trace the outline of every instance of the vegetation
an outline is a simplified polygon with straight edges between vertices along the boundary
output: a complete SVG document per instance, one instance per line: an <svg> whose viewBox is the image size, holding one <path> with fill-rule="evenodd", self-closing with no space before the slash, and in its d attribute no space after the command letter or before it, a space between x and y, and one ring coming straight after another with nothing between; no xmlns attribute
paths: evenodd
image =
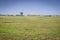
<svg viewBox="0 0 60 40"><path fill-rule="evenodd" d="M20 16L23 16L23 12L19 13L22 15Z"/></svg>
<svg viewBox="0 0 60 40"><path fill-rule="evenodd" d="M50 16L52 17L46 16L0 16L0 40L60 40L60 16Z"/></svg>

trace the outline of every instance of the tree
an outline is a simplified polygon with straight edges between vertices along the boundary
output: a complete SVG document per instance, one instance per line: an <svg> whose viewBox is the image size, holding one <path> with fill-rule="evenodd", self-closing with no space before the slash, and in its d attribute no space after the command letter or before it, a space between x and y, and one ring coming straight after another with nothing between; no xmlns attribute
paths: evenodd
<svg viewBox="0 0 60 40"><path fill-rule="evenodd" d="M21 16L23 16L23 12L20 12Z"/></svg>

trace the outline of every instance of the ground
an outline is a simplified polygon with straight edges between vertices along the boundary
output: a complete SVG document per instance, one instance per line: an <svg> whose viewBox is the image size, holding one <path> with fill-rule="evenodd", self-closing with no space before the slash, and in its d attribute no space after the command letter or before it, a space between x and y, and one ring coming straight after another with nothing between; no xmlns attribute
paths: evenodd
<svg viewBox="0 0 60 40"><path fill-rule="evenodd" d="M52 17L44 16L0 16L0 40L60 40L60 16L50 16Z"/></svg>

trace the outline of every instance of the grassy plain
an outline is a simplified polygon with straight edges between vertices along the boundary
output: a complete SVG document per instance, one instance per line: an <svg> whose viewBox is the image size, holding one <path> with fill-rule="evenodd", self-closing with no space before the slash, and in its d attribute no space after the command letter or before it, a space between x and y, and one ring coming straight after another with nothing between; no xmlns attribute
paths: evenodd
<svg viewBox="0 0 60 40"><path fill-rule="evenodd" d="M0 40L60 40L60 16L54 16L50 17L46 16L0 16Z"/></svg>

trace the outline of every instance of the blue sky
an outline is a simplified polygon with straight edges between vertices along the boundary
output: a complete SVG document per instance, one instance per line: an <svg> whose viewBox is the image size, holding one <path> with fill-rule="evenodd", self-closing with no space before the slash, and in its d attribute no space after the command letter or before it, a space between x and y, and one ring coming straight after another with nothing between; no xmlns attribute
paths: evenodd
<svg viewBox="0 0 60 40"><path fill-rule="evenodd" d="M0 14L14 14L15 15L20 13L21 12L25 13L23 14L26 15L30 14L31 16L31 14L36 15L60 15L60 0L0 0Z"/></svg>

